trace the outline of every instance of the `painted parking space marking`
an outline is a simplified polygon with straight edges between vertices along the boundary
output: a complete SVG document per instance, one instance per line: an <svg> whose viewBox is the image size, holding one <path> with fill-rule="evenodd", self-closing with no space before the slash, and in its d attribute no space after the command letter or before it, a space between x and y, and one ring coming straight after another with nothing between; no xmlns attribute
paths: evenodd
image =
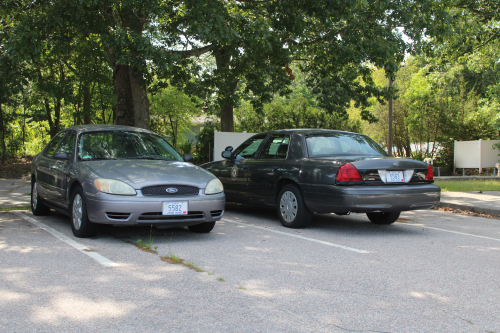
<svg viewBox="0 0 500 333"><path fill-rule="evenodd" d="M49 233L60 240L73 247L82 253L90 257L103 266L108 267L116 267L120 266L120 265L112 261L84 245L79 243L67 236L46 225L43 223L18 211L14 211L13 213L42 229Z"/></svg>
<svg viewBox="0 0 500 333"><path fill-rule="evenodd" d="M228 219L223 217L222 221L246 226L255 228L288 236L298 238L304 240L315 242L320 244L339 248L350 251L363 254L370 253L369 251L362 250L337 244L324 241L312 238L302 236L294 234L276 230L262 227L249 224Z"/></svg>
<svg viewBox="0 0 500 333"><path fill-rule="evenodd" d="M402 223L396 222L396 223L410 226L423 227L430 229L446 232L463 235L492 240L499 241L500 241L500 239L491 237L483 236L467 233L438 228L426 226L425 224L418 224Z"/></svg>

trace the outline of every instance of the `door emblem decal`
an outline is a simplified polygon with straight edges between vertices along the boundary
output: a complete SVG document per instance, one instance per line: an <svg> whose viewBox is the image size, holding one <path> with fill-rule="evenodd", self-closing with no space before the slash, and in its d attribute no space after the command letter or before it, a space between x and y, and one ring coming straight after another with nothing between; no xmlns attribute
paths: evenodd
<svg viewBox="0 0 500 333"><path fill-rule="evenodd" d="M232 180L236 180L238 175L238 169L236 165L232 167L231 172L231 178Z"/></svg>

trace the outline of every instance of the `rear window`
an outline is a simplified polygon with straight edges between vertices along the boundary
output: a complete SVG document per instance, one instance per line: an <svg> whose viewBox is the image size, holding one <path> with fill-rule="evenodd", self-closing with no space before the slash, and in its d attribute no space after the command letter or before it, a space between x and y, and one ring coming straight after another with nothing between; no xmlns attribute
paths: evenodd
<svg viewBox="0 0 500 333"><path fill-rule="evenodd" d="M387 156L386 152L374 141L368 137L362 135L349 133L330 133L326 134L323 133L319 134L308 135L306 138L308 152L310 157L319 157L341 155L372 155Z"/></svg>

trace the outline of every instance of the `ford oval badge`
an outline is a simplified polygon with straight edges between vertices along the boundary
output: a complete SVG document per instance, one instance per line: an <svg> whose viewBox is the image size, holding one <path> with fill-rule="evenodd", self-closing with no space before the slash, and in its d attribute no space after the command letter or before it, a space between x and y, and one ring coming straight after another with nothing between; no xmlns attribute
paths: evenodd
<svg viewBox="0 0 500 333"><path fill-rule="evenodd" d="M179 190L175 188L168 188L167 187L166 192L172 194L177 192Z"/></svg>
<svg viewBox="0 0 500 333"><path fill-rule="evenodd" d="M392 164L395 166L399 166L399 163L397 162Z"/></svg>

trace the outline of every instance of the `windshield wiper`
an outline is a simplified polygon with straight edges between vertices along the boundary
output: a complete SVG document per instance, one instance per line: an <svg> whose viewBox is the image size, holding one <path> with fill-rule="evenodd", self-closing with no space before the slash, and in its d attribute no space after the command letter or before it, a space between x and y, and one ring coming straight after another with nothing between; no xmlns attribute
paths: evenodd
<svg viewBox="0 0 500 333"><path fill-rule="evenodd" d="M144 156L140 157L129 157L125 159L139 159L156 160L165 160L165 158L161 158L148 156Z"/></svg>
<svg viewBox="0 0 500 333"><path fill-rule="evenodd" d="M85 159L80 159L83 161L101 160L116 160L116 158L104 157L97 157L93 158Z"/></svg>

